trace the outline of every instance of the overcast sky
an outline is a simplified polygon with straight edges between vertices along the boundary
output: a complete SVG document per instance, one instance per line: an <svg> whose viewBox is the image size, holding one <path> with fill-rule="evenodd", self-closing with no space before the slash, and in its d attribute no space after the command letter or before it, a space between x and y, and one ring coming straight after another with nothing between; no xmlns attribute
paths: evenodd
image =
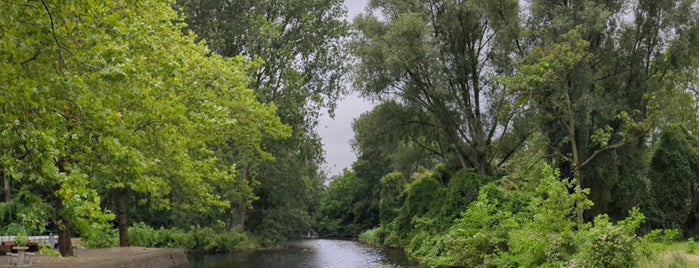
<svg viewBox="0 0 699 268"><path fill-rule="evenodd" d="M340 174L345 167L349 168L351 164L355 161L356 157L349 144L354 134L351 127L352 121L364 112L369 110L373 107L371 103L362 99L355 94L351 94L339 102L334 120L325 115L320 118L320 124L318 131L323 140L324 147L326 152L327 169L330 176ZM348 10L348 16L350 21L358 14L362 12L367 4L368 0L345 0L345 5Z"/></svg>

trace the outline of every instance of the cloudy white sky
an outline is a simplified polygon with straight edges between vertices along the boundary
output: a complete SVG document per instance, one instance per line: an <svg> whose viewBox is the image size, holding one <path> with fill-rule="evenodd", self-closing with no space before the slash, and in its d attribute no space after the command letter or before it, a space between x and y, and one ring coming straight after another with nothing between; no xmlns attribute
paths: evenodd
<svg viewBox="0 0 699 268"><path fill-rule="evenodd" d="M352 121L364 112L369 110L373 107L371 103L362 99L355 94L351 94L339 102L334 120L330 118L326 115L321 117L318 131L323 140L324 146L326 152L327 170L330 176L340 174L344 168L349 168L351 164L355 161L356 157L349 144L353 136L353 132L351 127ZM345 0L345 5L348 10L348 20L352 21L352 18L363 11L367 4L368 0Z"/></svg>

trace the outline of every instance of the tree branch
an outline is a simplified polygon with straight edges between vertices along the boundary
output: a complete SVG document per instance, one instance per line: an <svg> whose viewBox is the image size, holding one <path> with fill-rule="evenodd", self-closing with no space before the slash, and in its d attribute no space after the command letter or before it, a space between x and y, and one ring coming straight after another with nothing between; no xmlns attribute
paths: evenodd
<svg viewBox="0 0 699 268"><path fill-rule="evenodd" d="M63 58L61 51L61 46L59 41L56 35L55 26L53 17L45 0L41 0L43 6L49 17L50 21L51 30L52 36L57 46L57 51L59 59L59 72L61 69L61 67L65 67L67 70L67 67Z"/></svg>
<svg viewBox="0 0 699 268"><path fill-rule="evenodd" d="M580 163L580 168L584 167L584 166L590 162L600 154L604 152L609 150L618 148L627 143L623 141L620 142L606 147L605 147L601 149L597 150L581 164Z"/></svg>

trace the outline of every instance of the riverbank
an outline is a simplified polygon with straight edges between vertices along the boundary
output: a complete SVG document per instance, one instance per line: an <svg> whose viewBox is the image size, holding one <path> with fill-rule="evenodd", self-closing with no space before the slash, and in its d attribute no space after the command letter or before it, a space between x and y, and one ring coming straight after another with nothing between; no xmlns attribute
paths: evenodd
<svg viewBox="0 0 699 268"><path fill-rule="evenodd" d="M66 268L70 267L91 268L118 268L127 267L131 268L174 267L188 267L188 259L182 250L174 249L165 249L134 247L126 248L88 249L75 249L73 257L35 256L36 263L31 267L44 268ZM9 260L10 256L0 256L0 267L11 267Z"/></svg>

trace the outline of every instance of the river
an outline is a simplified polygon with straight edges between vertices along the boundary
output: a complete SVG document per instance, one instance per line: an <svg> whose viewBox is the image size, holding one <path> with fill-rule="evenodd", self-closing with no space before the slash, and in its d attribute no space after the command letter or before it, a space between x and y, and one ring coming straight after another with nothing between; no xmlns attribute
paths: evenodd
<svg viewBox="0 0 699 268"><path fill-rule="evenodd" d="M337 268L352 268L359 267L363 268L404 267L414 267L402 251L375 249L354 241L318 239L291 241L286 248L281 249L209 255L193 255L189 257L190 267L197 268L227 267L236 268L258 268L262 267L269 268L324 268L328 267Z"/></svg>

